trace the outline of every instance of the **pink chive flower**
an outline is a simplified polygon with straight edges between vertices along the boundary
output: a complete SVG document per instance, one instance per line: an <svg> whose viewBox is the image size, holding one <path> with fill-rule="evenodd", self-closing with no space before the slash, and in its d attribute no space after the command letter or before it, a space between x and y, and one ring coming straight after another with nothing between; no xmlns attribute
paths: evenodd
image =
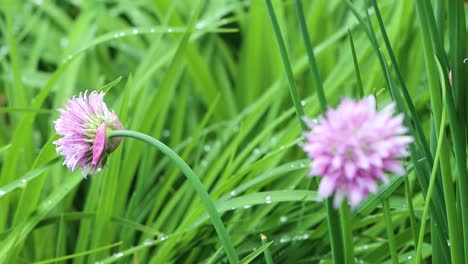
<svg viewBox="0 0 468 264"><path fill-rule="evenodd" d="M311 161L309 176L318 176L322 177L319 187L318 194L320 199L324 199L334 195L334 205L337 209L346 197L353 210L370 192L377 192L377 181L388 182L387 172L403 175L405 171L399 159L409 156L406 145L413 141L412 137L405 135L408 130L403 125L403 115L392 116L394 104L389 105L379 112L377 110L374 96L369 96L360 101L354 101L350 99L344 99L336 109L329 108L324 116L320 116L318 122L305 118L305 121L311 130L304 133L306 141L303 147Z"/></svg>
<svg viewBox="0 0 468 264"><path fill-rule="evenodd" d="M113 111L109 111L103 100L104 93L93 91L89 95L80 93L79 97L74 97L66 103L66 109L57 109L60 114L59 119L55 121L55 128L57 133L63 137L54 142L57 152L65 157L64 164L72 171L81 166L83 177L100 171L105 164L108 155L116 149L122 138L107 138L106 133L110 130L119 130L124 128L118 117Z"/></svg>

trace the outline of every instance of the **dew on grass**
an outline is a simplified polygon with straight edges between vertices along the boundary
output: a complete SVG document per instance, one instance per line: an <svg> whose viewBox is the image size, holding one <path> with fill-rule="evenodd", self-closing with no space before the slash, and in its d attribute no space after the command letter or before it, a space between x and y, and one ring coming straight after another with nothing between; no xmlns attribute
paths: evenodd
<svg viewBox="0 0 468 264"><path fill-rule="evenodd" d="M271 198L272 200L272 197L271 196L267 196L265 197L265 201L267 204L271 204L272 202Z"/></svg>
<svg viewBox="0 0 468 264"><path fill-rule="evenodd" d="M247 209L251 207L251 205L246 205L242 208Z"/></svg>
<svg viewBox="0 0 468 264"><path fill-rule="evenodd" d="M406 259L411 260L412 258L412 256L408 256L408 258Z"/></svg>
<svg viewBox="0 0 468 264"><path fill-rule="evenodd" d="M115 38L119 38L120 37L119 33L116 33L112 36Z"/></svg>
<svg viewBox="0 0 468 264"><path fill-rule="evenodd" d="M211 146L207 144L207 145L204 146L204 150L205 152L209 152L211 150Z"/></svg>
<svg viewBox="0 0 468 264"><path fill-rule="evenodd" d="M112 255L114 256L112 257L116 258L120 258L124 256L125 255L121 252L118 252Z"/></svg>
<svg viewBox="0 0 468 264"><path fill-rule="evenodd" d="M150 33L155 33L156 31L156 29L155 28L151 28L150 31Z"/></svg>
<svg viewBox="0 0 468 264"><path fill-rule="evenodd" d="M3 190L0 190L0 197L1 197L7 193Z"/></svg>
<svg viewBox="0 0 468 264"><path fill-rule="evenodd" d="M61 38L60 41L60 46L62 47L66 47L68 43L68 39L64 37L65 38Z"/></svg>
<svg viewBox="0 0 468 264"><path fill-rule="evenodd" d="M230 192L230 196L236 196L237 194L238 193L234 190Z"/></svg>
<svg viewBox="0 0 468 264"><path fill-rule="evenodd" d="M288 218L287 216L281 216L279 220L282 224L283 223L287 222Z"/></svg>
<svg viewBox="0 0 468 264"><path fill-rule="evenodd" d="M119 35L120 37L124 37L126 35L125 32L120 32Z"/></svg>
<svg viewBox="0 0 468 264"><path fill-rule="evenodd" d="M303 162L302 162L298 165L302 168L306 167L306 164Z"/></svg>
<svg viewBox="0 0 468 264"><path fill-rule="evenodd" d="M205 23L203 22L198 22L195 27L197 29L202 29L205 25Z"/></svg>
<svg viewBox="0 0 468 264"><path fill-rule="evenodd" d="M148 246L152 244L154 241L155 240L150 239L146 239L143 244L144 245Z"/></svg>
<svg viewBox="0 0 468 264"><path fill-rule="evenodd" d="M301 103L302 106L304 106L308 103L304 100L302 100Z"/></svg>
<svg viewBox="0 0 468 264"><path fill-rule="evenodd" d="M166 130L168 129L164 130L163 130L162 134L164 138L168 138L169 137L171 133L170 134L170 130Z"/></svg>
<svg viewBox="0 0 468 264"><path fill-rule="evenodd" d="M27 184L27 180L26 179L22 179L21 182L21 186L19 187L24 188L25 188Z"/></svg>
<svg viewBox="0 0 468 264"><path fill-rule="evenodd" d="M208 166L208 162L206 160L202 160L204 161L201 161L201 166L203 167L207 167Z"/></svg>
<svg viewBox="0 0 468 264"><path fill-rule="evenodd" d="M281 237L279 241L281 243L285 243L291 240L290 239L289 237Z"/></svg>
<svg viewBox="0 0 468 264"><path fill-rule="evenodd" d="M40 5L42 5L44 1L42 0L35 0L35 2L34 0L35 4Z"/></svg>
<svg viewBox="0 0 468 264"><path fill-rule="evenodd" d="M134 34L138 34L139 32L139 30L137 29L133 29L132 32Z"/></svg>
<svg viewBox="0 0 468 264"><path fill-rule="evenodd" d="M255 155L259 155L261 152L262 151L258 148L256 148L253 150L253 154Z"/></svg>
<svg viewBox="0 0 468 264"><path fill-rule="evenodd" d="M164 241L168 239L168 236L163 234L164 235L161 235L159 239L160 241Z"/></svg>
<svg viewBox="0 0 468 264"><path fill-rule="evenodd" d="M168 27L167 32L172 33L173 31L173 29L172 28L169 28Z"/></svg>
<svg viewBox="0 0 468 264"><path fill-rule="evenodd" d="M302 240L306 240L309 239L309 235L308 234L304 234L302 237Z"/></svg>

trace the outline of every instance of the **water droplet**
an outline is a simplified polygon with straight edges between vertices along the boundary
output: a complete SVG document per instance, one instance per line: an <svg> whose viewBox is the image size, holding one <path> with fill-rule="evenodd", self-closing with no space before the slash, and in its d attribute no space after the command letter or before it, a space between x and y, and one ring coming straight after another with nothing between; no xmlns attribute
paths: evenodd
<svg viewBox="0 0 468 264"><path fill-rule="evenodd" d="M251 205L246 205L242 208L247 209L251 207Z"/></svg>
<svg viewBox="0 0 468 264"><path fill-rule="evenodd" d="M121 252L117 252L119 253L116 253L112 256L115 258L119 258L124 256L125 255Z"/></svg>
<svg viewBox="0 0 468 264"><path fill-rule="evenodd" d="M150 33L155 33L156 31L156 29L155 28L151 28L150 31Z"/></svg>
<svg viewBox="0 0 468 264"><path fill-rule="evenodd" d="M42 5L43 4L43 0L35 0L34 2L38 5Z"/></svg>
<svg viewBox="0 0 468 264"><path fill-rule="evenodd" d="M169 28L168 27L167 32L172 33L173 31L173 29L172 28Z"/></svg>
<svg viewBox="0 0 468 264"><path fill-rule="evenodd" d="M280 150L284 150L285 148L285 146L281 146L280 149Z"/></svg>
<svg viewBox="0 0 468 264"><path fill-rule="evenodd" d="M68 39L64 37L65 38L61 38L60 41L60 46L62 47L66 47L68 43Z"/></svg>
<svg viewBox="0 0 468 264"><path fill-rule="evenodd" d="M126 35L125 32L120 32L119 35L120 37L124 37Z"/></svg>
<svg viewBox="0 0 468 264"><path fill-rule="evenodd" d="M271 204L272 202L271 198L272 200L271 196L267 196L266 195L265 200L267 204Z"/></svg>
<svg viewBox="0 0 468 264"><path fill-rule="evenodd" d="M1 197L6 194L6 192L2 190L0 190L0 197Z"/></svg>
<svg viewBox="0 0 468 264"><path fill-rule="evenodd" d="M170 135L170 130L164 130L163 133L162 132L164 138L168 138Z"/></svg>
<svg viewBox="0 0 468 264"><path fill-rule="evenodd" d="M282 243L284 243L289 241L291 240L287 237L284 237L280 238L279 242Z"/></svg>
<svg viewBox="0 0 468 264"><path fill-rule="evenodd" d="M201 161L201 166L203 167L207 167L208 166L208 162L206 160L202 160L204 161Z"/></svg>
<svg viewBox="0 0 468 264"><path fill-rule="evenodd" d="M256 148L253 150L253 154L255 155L259 155L261 152L262 151L258 148Z"/></svg>
<svg viewBox="0 0 468 264"><path fill-rule="evenodd" d="M305 106L307 102L304 100L302 100L301 103L302 106Z"/></svg>
<svg viewBox="0 0 468 264"><path fill-rule="evenodd" d="M95 170L98 172L102 171L102 169L103 168L99 167Z"/></svg>
<svg viewBox="0 0 468 264"><path fill-rule="evenodd" d="M288 218L287 216L281 216L279 220L280 220L281 223L283 223L287 222Z"/></svg>
<svg viewBox="0 0 468 264"><path fill-rule="evenodd" d="M295 168L297 166L295 164L291 164L290 166L291 168Z"/></svg>
<svg viewBox="0 0 468 264"><path fill-rule="evenodd" d="M237 195L237 192L234 190L230 192L230 195L233 196Z"/></svg>
<svg viewBox="0 0 468 264"><path fill-rule="evenodd" d="M253 249L252 247L252 250L253 252L257 250L258 249L254 247Z"/></svg>
<svg viewBox="0 0 468 264"><path fill-rule="evenodd" d="M161 235L159 239L159 240L163 241L168 239L168 236L166 235Z"/></svg>
<svg viewBox="0 0 468 264"><path fill-rule="evenodd" d="M408 258L408 260L412 259L412 256L408 256L407 260Z"/></svg>
<svg viewBox="0 0 468 264"><path fill-rule="evenodd" d="M146 239L143 244L147 246L151 245L154 241L155 240L150 239Z"/></svg>
<svg viewBox="0 0 468 264"><path fill-rule="evenodd" d="M303 240L307 240L309 237L309 235L308 234L304 234L302 237Z"/></svg>
<svg viewBox="0 0 468 264"><path fill-rule="evenodd" d="M21 182L21 186L19 187L24 188L25 188L27 183L27 180L26 179L22 179Z"/></svg>
<svg viewBox="0 0 468 264"><path fill-rule="evenodd" d="M112 36L115 38L119 38L121 36L117 33Z"/></svg>
<svg viewBox="0 0 468 264"><path fill-rule="evenodd" d="M139 32L139 30L137 29L133 29L132 32L134 34L138 34Z"/></svg>
<svg viewBox="0 0 468 264"><path fill-rule="evenodd" d="M205 152L209 152L211 150L211 146L210 145L206 145L205 144L204 149Z"/></svg>
<svg viewBox="0 0 468 264"><path fill-rule="evenodd" d="M205 23L203 22L198 22L195 27L197 29L202 29L204 27Z"/></svg>
<svg viewBox="0 0 468 264"><path fill-rule="evenodd" d="M231 207L230 210L235 210L237 208Z"/></svg>

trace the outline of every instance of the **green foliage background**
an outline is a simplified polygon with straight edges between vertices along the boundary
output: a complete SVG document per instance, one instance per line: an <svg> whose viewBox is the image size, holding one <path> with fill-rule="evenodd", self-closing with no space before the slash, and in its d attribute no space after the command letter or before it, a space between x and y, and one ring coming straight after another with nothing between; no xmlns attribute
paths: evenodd
<svg viewBox="0 0 468 264"><path fill-rule="evenodd" d="M128 139L112 154L102 172L83 180L80 172L71 172L61 165L63 158L57 156L52 141L57 139L52 123L68 99L86 90L102 89L108 91L105 100L119 115L126 128L146 133L166 143L183 157L197 173L213 199L242 259L262 246L260 233L275 241L269 248L275 263L307 263L330 262L330 248L324 204L316 200L316 181L305 177L309 163L299 145L302 137L288 91L283 66L264 1L213 0L209 1L170 0L142 1L85 0L63 1L40 0L30 1L1 0L0 5L0 151L1 165L0 188L0 263L27 263L57 258L56 263L70 263L62 256L68 256L73 263L218 263L227 261L221 245L198 198L178 169L163 155L140 142ZM305 15L328 102L333 106L344 96L357 97L359 91L349 42L348 29L353 36L365 94L376 94L380 107L391 101L383 71L368 39L347 5L341 0L303 1ZM390 261L385 223L380 201L390 196L395 239L401 262L410 261L414 253L414 243L402 178L394 177L390 185L383 186L379 194L368 199L353 215L354 250L358 262L383 263ZM382 0L379 6L393 50L426 135L430 134L430 109L421 38L413 2ZM272 1L276 12L294 71L299 93L308 116L317 117L319 108L293 1ZM420 218L424 201L410 165L407 183L413 194L414 214ZM423 248L424 257L433 253L428 238ZM359 0L354 5L363 16L367 6ZM374 28L378 28L374 10L368 9ZM192 16L200 5L202 10L198 18ZM266 260L260 255L252 262L261 263ZM194 18L193 31L187 22ZM376 39L384 47L380 33Z"/></svg>

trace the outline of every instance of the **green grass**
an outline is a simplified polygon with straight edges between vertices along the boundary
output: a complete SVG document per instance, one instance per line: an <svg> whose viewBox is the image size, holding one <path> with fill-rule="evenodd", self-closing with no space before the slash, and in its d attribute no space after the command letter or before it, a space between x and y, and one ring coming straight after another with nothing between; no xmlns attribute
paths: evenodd
<svg viewBox="0 0 468 264"><path fill-rule="evenodd" d="M423 261L438 263L463 263L467 258L468 221L466 172L467 76L466 13L468 6L461 1L378 1L215 0L100 1L2 0L0 6L0 263L227 263L226 244L220 241L205 209L206 197L201 199L176 165L164 154L139 141L126 139L110 157L103 171L84 180L79 171L71 172L65 168L52 143L57 137L53 122L68 99L86 90L105 90L105 101L119 116L126 129L144 133L168 145L190 166L208 192L242 263L332 263L332 256L362 263L412 263L419 245ZM410 146L411 158L406 161L408 174L402 177L392 176L388 185L381 185L377 194L371 195L353 211L328 212L325 203L317 200L317 181L306 177L309 161L300 147L302 136L301 111L314 118L326 109L326 103L334 107L344 96L357 98L376 93L379 108L394 100L416 142ZM329 216L342 224L329 235ZM448 72L453 68L454 86L448 84ZM430 218L422 219L424 209L428 210ZM434 188L427 192L432 174ZM332 252L332 241L341 252ZM273 11L278 25L271 24ZM421 230L422 221L427 221L426 228ZM285 47L277 46L279 38Z"/></svg>

